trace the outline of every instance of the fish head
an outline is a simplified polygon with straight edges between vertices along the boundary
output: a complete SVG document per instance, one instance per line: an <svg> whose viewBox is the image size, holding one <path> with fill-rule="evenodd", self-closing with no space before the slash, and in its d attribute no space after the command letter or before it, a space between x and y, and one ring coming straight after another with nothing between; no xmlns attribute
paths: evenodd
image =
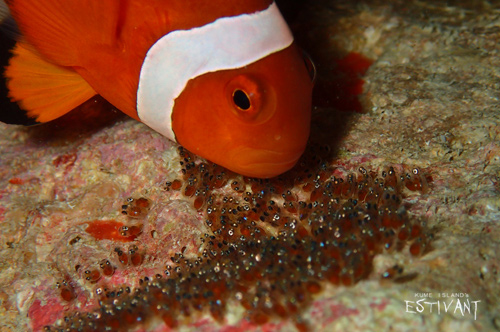
<svg viewBox="0 0 500 332"><path fill-rule="evenodd" d="M301 53L294 43L287 48L267 56L242 68L207 73L189 81L183 91L175 101L172 116L172 126L177 142L192 152L237 173L250 177L269 178L284 173L295 165L304 151L310 134L311 100L315 68L309 58Z"/></svg>

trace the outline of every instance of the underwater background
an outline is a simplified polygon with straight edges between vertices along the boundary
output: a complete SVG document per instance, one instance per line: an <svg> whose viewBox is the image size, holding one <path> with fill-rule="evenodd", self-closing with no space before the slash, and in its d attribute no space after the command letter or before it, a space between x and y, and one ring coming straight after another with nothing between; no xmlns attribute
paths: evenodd
<svg viewBox="0 0 500 332"><path fill-rule="evenodd" d="M279 2L300 46L315 60L318 73L313 102L312 140L298 167L274 180L263 181L244 178L195 157L141 123L125 117L98 96L62 118L45 125L27 128L0 124L0 331L58 331L58 326L73 327L77 330L167 331L177 328L184 331L493 331L499 329L500 171L499 45L500 31L500 4L495 1L353 1L317 0Z"/></svg>

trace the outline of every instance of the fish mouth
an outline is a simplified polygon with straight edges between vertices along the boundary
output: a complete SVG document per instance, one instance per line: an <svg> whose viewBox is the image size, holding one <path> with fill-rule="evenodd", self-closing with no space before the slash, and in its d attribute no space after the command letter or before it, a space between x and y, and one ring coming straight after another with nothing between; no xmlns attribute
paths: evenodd
<svg viewBox="0 0 500 332"><path fill-rule="evenodd" d="M305 150L305 147L288 151L275 151L263 149L241 148L231 153L230 159L233 165L232 169L240 174L251 177L262 178L269 178L277 176L291 169L297 162Z"/></svg>

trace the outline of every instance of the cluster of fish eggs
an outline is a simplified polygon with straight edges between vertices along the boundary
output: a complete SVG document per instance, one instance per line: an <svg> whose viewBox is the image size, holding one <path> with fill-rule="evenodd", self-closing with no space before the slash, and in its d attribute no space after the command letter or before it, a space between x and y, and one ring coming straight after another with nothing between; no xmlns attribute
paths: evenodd
<svg viewBox="0 0 500 332"><path fill-rule="evenodd" d="M203 216L209 231L201 238L202 254L197 257L185 257L183 253L176 254L159 274L141 279L141 286L135 289L125 286L101 292L100 308L92 312L75 314L66 317L61 327L47 327L46 331L125 331L159 317L169 327L174 328L203 312L208 313L218 322L223 322L228 306L238 303L244 308L248 319L254 324L263 324L273 319L292 319L299 331L307 330L307 322L300 319L300 313L313 299L326 283L349 286L367 277L372 271L373 258L380 253L395 250L408 250L412 256L419 256L429 249L430 235L424 223L409 218L401 203L406 190L427 192L430 179L416 169L401 167L388 167L376 172L361 167L351 174L327 162L328 147L310 148L295 169L280 177L266 180L248 178L230 172L217 165L201 161L184 149L179 148L182 168L182 179L166 183L165 190L181 192ZM390 277L394 271L385 274Z"/></svg>

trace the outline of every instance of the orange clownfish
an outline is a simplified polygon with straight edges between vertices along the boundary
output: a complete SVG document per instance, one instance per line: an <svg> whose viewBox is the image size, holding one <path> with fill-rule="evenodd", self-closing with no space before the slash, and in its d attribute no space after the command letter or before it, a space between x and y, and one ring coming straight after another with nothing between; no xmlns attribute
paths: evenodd
<svg viewBox="0 0 500 332"><path fill-rule="evenodd" d="M95 95L100 95L120 110L198 155L243 175L264 178L276 176L293 167L305 149L310 127L313 65L300 52L274 0L105 0L5 0L7 7L0 2L4 12L9 11L22 36L14 48L4 73L8 98L26 112L27 117L39 123L50 121L65 114Z"/></svg>

